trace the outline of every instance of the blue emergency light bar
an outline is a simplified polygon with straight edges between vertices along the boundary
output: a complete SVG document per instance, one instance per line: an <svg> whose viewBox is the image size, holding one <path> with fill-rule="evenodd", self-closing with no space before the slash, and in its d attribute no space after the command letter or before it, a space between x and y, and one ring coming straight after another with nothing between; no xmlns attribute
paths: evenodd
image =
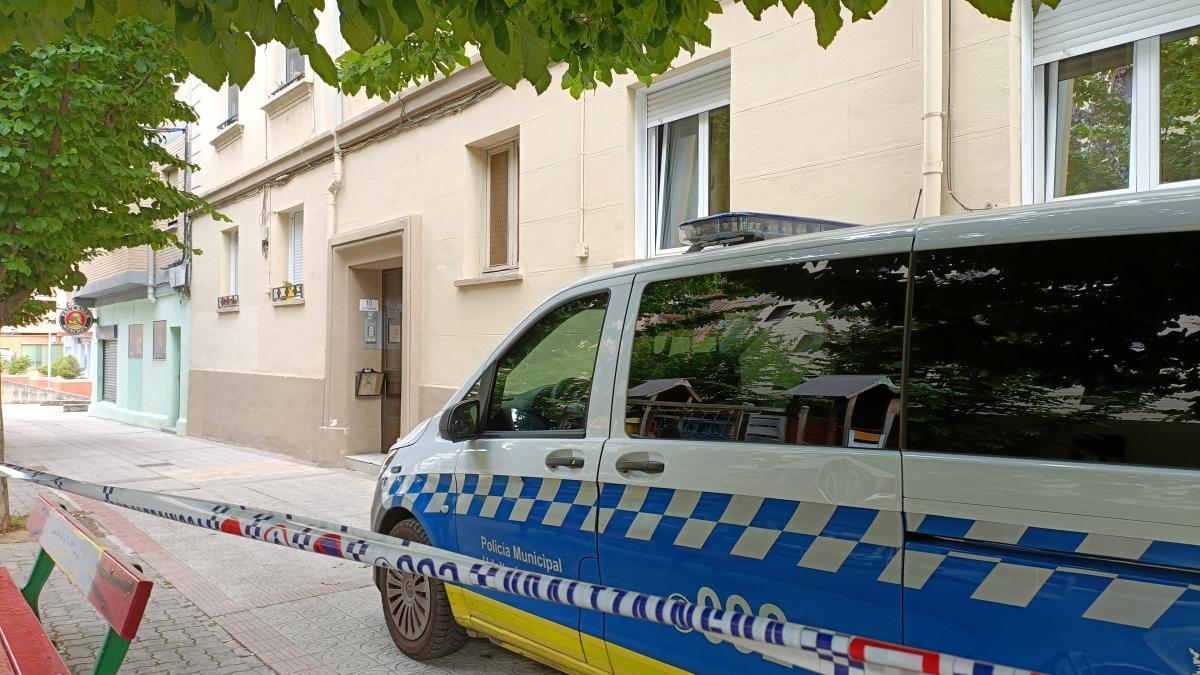
<svg viewBox="0 0 1200 675"><path fill-rule="evenodd" d="M710 246L728 246L781 237L819 232L855 226L850 223L814 218L750 212L730 212L708 216L687 221L679 225L683 241L692 244L687 252L695 252Z"/></svg>

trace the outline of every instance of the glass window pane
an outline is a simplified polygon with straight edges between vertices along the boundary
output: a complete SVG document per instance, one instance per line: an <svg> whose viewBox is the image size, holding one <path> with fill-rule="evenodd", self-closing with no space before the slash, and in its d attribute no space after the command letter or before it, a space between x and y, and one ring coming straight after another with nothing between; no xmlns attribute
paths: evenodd
<svg viewBox="0 0 1200 675"><path fill-rule="evenodd" d="M1200 468L1200 294L1194 290L1200 271L1200 233L1192 232L961 248L917 253L911 341L907 446L917 450L1098 462Z"/></svg>
<svg viewBox="0 0 1200 675"><path fill-rule="evenodd" d="M707 215L729 212L730 197L730 111L728 105L709 111L709 157L708 161L709 173L708 187L709 193L709 206Z"/></svg>
<svg viewBox="0 0 1200 675"><path fill-rule="evenodd" d="M553 311L528 330L497 364L496 376L489 405L487 431L583 430L585 424L590 389L608 296L601 294L576 300Z"/></svg>
<svg viewBox="0 0 1200 675"><path fill-rule="evenodd" d="M699 198L699 116L691 116L673 121L659 127L658 138L659 175L657 184L660 248L673 248L681 246L678 224L697 217Z"/></svg>
<svg viewBox="0 0 1200 675"><path fill-rule="evenodd" d="M1163 36L1160 43L1160 149L1161 153L1160 182L1165 183L1200 179L1200 25L1180 32Z"/></svg>
<svg viewBox="0 0 1200 675"><path fill-rule="evenodd" d="M1132 44L1068 59L1059 63L1057 99L1058 106L1055 190L1056 197L1128 188L1130 184L1130 147L1133 86Z"/></svg>
<svg viewBox="0 0 1200 675"><path fill-rule="evenodd" d="M629 436L732 442L774 443L873 448L896 447L898 440L899 385L907 271L904 256L886 256L832 260L712 274L649 284L643 295L632 348L625 426Z"/></svg>

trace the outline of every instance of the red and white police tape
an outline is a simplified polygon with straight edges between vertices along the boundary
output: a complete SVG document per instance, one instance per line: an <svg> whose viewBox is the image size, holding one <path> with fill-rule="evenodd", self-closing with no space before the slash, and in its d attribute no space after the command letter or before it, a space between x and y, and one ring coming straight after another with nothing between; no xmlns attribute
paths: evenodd
<svg viewBox="0 0 1200 675"><path fill-rule="evenodd" d="M1032 671L1010 668L811 627L695 605L685 601L504 567L438 548L365 530L294 515L205 500L88 483L1 462L0 475L41 485L182 523L282 546L413 573L464 586L470 586L712 634L822 673L890 673L913 672L934 675L1034 675Z"/></svg>

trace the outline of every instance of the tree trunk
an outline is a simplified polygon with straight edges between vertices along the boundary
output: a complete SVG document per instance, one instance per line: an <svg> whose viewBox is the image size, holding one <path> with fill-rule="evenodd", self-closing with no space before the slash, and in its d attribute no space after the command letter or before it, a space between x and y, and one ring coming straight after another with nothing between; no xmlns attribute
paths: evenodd
<svg viewBox="0 0 1200 675"><path fill-rule="evenodd" d="M11 526L10 508L9 504L8 483L7 478L0 477L0 533L7 532ZM3 462L5 457L5 443L4 426L2 404L2 389L0 389L0 462ZM2 379L2 374L0 374L0 379Z"/></svg>

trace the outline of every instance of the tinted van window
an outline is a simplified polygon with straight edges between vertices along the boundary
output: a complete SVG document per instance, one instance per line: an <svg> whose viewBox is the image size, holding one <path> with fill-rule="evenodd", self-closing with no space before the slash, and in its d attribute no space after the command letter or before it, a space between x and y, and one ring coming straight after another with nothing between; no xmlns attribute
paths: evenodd
<svg viewBox="0 0 1200 675"><path fill-rule="evenodd" d="M486 431L505 431L584 430L587 410L599 342L609 295L605 293L585 297L568 303L552 311L526 331L497 363L495 379L489 402Z"/></svg>
<svg viewBox="0 0 1200 675"><path fill-rule="evenodd" d="M629 436L716 441L869 447L895 446L898 435L899 393L907 256L837 259L702 275L648 284L642 296L632 348L625 426Z"/></svg>
<svg viewBox="0 0 1200 675"><path fill-rule="evenodd" d="M950 249L916 254L907 446L913 449L1071 460L1200 468L1200 232L1099 238Z"/></svg>

